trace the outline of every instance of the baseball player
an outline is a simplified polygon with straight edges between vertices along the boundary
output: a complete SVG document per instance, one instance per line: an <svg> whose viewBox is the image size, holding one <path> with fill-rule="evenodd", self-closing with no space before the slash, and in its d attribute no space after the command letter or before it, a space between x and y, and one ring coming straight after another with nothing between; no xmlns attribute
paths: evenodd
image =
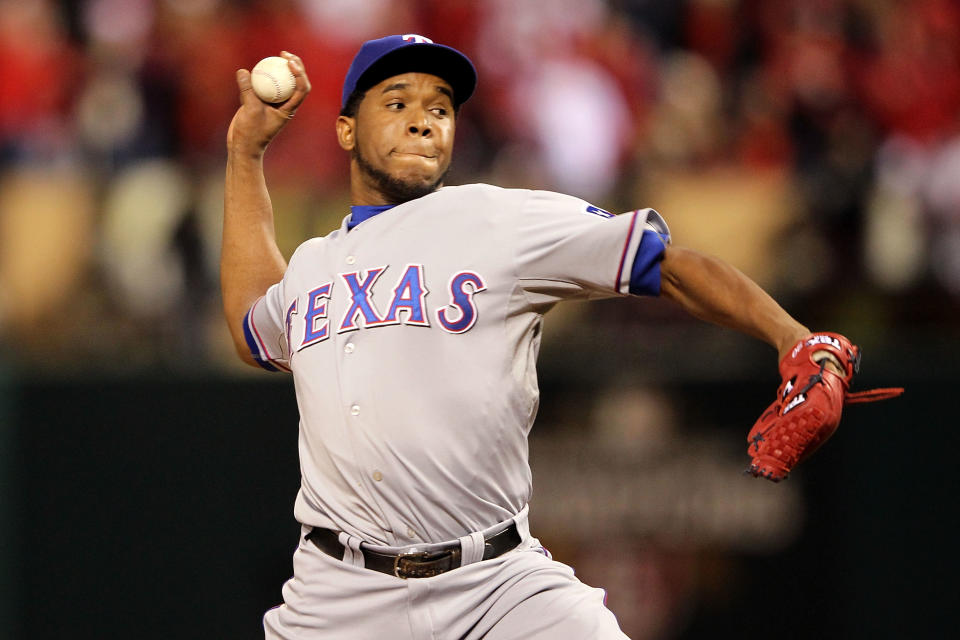
<svg viewBox="0 0 960 640"><path fill-rule="evenodd" d="M527 437L538 409L536 362L543 315L560 300L662 294L700 318L746 332L772 344L785 359L816 349L824 393L846 392L855 347L823 340L804 347L811 334L749 279L722 261L672 245L665 220L651 208L615 215L577 198L551 192L503 189L483 184L443 186L452 153L458 111L473 93L478 76L464 54L418 35L395 35L364 43L347 72L335 134L350 159L351 210L338 230L303 243L286 264L275 243L272 210L261 164L267 144L291 119L311 88L301 59L284 51L298 85L289 101L272 107L255 98L248 70L237 71L241 103L229 129L221 274L225 315L239 354L247 363L293 374L300 416L299 447L302 481L293 512L303 528L281 604L263 617L266 638L433 639L534 639L625 638L601 591L579 582L570 568L554 560L530 532L527 519L531 485ZM770 460L788 468L796 462L759 448L771 440L770 416L753 435L755 475L780 478Z"/></svg>

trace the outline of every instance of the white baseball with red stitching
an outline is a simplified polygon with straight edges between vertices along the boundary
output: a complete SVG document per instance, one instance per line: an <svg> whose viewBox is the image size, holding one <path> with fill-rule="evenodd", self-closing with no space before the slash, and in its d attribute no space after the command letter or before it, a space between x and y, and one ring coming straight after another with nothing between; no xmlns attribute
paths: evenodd
<svg viewBox="0 0 960 640"><path fill-rule="evenodd" d="M286 59L278 56L272 56L263 59L255 65L251 72L251 80L254 93L263 101L269 103L278 103L283 102L291 96L296 86L296 78L290 70Z"/></svg>

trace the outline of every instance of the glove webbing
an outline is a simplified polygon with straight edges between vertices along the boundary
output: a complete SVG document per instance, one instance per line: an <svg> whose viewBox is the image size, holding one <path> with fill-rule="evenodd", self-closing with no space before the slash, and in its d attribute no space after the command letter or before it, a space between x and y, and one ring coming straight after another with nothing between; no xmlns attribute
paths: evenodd
<svg viewBox="0 0 960 640"><path fill-rule="evenodd" d="M849 404L866 403L890 399L901 395L905 389L901 387L892 387L888 388L880 388L855 392L846 392L844 399L844 405ZM820 360L820 372L810 376L808 383L797 395L805 394L814 386L819 383L823 383L823 374L827 360ZM755 435L750 444L758 449L760 443L769 429ZM859 369L859 357L851 358L851 364L854 364L855 369ZM787 389L781 401L792 391ZM751 473L750 468L743 473ZM780 413L779 406L776 413Z"/></svg>

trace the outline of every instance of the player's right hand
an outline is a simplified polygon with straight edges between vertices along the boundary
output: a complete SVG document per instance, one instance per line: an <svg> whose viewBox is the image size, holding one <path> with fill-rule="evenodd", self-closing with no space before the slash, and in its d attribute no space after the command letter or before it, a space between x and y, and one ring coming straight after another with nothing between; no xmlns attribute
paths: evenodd
<svg viewBox="0 0 960 640"><path fill-rule="evenodd" d="M241 105L231 121L227 136L228 153L261 156L269 143L293 116L312 88L301 59L295 55L285 51L279 54L288 60L289 67L296 79L296 86L293 93L289 99L279 104L268 104L260 100L253 91L250 70L240 68L236 73Z"/></svg>

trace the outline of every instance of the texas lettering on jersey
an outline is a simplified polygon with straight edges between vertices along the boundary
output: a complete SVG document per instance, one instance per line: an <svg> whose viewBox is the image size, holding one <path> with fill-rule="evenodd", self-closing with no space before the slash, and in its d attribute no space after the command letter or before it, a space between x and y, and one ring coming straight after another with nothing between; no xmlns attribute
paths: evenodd
<svg viewBox="0 0 960 640"><path fill-rule="evenodd" d="M383 283L377 285L388 270L387 265L356 271L340 273L335 281L323 283L307 292L302 305L300 299L293 300L286 312L288 352L292 353L326 340L332 334L399 324L427 327L431 327L431 314L426 302L429 291L425 283L424 265L420 264L407 264L390 291L389 304L378 305L374 293L379 292L381 303L385 299ZM483 277L472 271L463 270L452 275L447 288L449 303L433 311L432 317L441 329L452 334L464 333L474 326L478 316L478 310L474 300L474 295L487 289ZM328 318L330 300L337 295L345 296L348 306L340 318ZM293 344L293 335L303 336L298 343ZM302 326L302 331L295 331L298 321Z"/></svg>

